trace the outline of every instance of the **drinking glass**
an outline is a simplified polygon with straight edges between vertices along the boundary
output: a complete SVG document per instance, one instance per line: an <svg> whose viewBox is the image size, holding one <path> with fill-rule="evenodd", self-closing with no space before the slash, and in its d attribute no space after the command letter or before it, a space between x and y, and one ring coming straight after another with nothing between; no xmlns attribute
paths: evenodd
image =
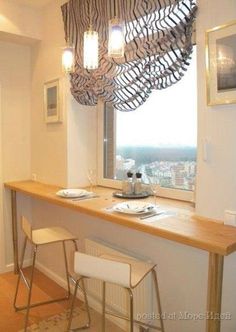
<svg viewBox="0 0 236 332"><path fill-rule="evenodd" d="M94 169L88 169L87 173L87 177L90 185L90 191L92 192L94 189L94 187L96 183L96 170Z"/></svg>
<svg viewBox="0 0 236 332"><path fill-rule="evenodd" d="M148 176L147 179L148 177L149 187L150 187L153 198L153 204L156 205L157 199L158 185L159 187L158 182L158 178L155 176Z"/></svg>

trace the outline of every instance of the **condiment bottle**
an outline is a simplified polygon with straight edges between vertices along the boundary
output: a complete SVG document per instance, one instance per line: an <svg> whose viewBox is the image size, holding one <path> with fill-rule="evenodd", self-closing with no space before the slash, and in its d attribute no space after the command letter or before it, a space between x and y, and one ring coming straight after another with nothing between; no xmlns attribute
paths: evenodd
<svg viewBox="0 0 236 332"><path fill-rule="evenodd" d="M139 172L137 172L136 175L136 180L134 184L134 191L135 195L138 195L142 193L142 181L141 183L142 174Z"/></svg>
<svg viewBox="0 0 236 332"><path fill-rule="evenodd" d="M133 174L132 172L128 172L127 174L127 178L124 182L123 180L122 188L122 192L125 194L129 194L128 195L133 193L134 192L133 187Z"/></svg>

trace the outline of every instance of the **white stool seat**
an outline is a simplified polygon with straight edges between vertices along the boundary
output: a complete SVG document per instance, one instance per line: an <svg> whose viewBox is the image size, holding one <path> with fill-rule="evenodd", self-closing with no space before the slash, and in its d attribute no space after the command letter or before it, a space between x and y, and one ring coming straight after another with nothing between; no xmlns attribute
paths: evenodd
<svg viewBox="0 0 236 332"><path fill-rule="evenodd" d="M40 229L32 230L32 242L37 245L40 245L63 241L76 240L76 237L70 233L70 232L63 228L59 227L52 227L48 228L44 228Z"/></svg>
<svg viewBox="0 0 236 332"><path fill-rule="evenodd" d="M145 277L156 265L156 264L149 263L135 259L130 258L128 257L120 256L116 256L105 254L99 257L104 258L113 261L129 264L131 268L130 273L131 271L131 281L130 286L131 288L135 288Z"/></svg>
<svg viewBox="0 0 236 332"><path fill-rule="evenodd" d="M155 329L164 332L164 327L161 310L161 306L156 272L155 270L156 264L143 261L125 256L119 256L104 254L98 257L76 251L74 258L74 271L77 276L75 278L76 282L73 300L71 305L71 309L69 317L67 331L69 332L71 325L75 300L80 281L83 282L83 278L92 278L101 280L103 284L102 293L102 332L105 332L105 315L107 314L130 321L130 332L134 332L134 323L153 329ZM133 289L150 273L152 276L156 295L157 307L160 319L160 326L154 325L134 319L133 306ZM110 311L106 311L106 306L105 302L106 294L106 283L112 283L124 287L128 292L130 300L130 313L129 317L125 317ZM86 292L84 292L86 302Z"/></svg>

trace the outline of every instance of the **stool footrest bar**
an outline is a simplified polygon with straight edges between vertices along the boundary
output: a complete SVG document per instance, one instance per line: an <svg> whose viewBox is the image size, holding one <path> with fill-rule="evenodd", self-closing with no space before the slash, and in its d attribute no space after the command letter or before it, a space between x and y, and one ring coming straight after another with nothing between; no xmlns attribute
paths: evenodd
<svg viewBox="0 0 236 332"><path fill-rule="evenodd" d="M79 331L90 328L90 324L87 324L81 327L79 327L72 329L70 329L70 332L74 332Z"/></svg>
<svg viewBox="0 0 236 332"><path fill-rule="evenodd" d="M65 297L60 298L46 301L34 303L29 306L31 308L36 307L42 305L50 304L56 302L67 300L69 299L69 296L65 296ZM18 311L24 310L27 309L28 306L26 304L25 306L21 306L19 307L15 306L15 310Z"/></svg>

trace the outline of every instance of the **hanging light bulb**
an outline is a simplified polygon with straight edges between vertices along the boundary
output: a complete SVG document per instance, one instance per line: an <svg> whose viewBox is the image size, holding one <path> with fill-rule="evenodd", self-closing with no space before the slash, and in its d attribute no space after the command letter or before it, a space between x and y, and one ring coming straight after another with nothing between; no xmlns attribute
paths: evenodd
<svg viewBox="0 0 236 332"><path fill-rule="evenodd" d="M74 71L74 47L68 44L63 50L62 57L62 63L63 71L66 73L70 73Z"/></svg>
<svg viewBox="0 0 236 332"><path fill-rule="evenodd" d="M122 20L116 17L109 21L109 32L108 51L108 56L115 58L120 58L124 56L124 24Z"/></svg>
<svg viewBox="0 0 236 332"><path fill-rule="evenodd" d="M92 29L92 26L90 26L89 30L84 32L84 55L83 59L84 63L84 68L90 70L97 69L98 67L98 33Z"/></svg>

